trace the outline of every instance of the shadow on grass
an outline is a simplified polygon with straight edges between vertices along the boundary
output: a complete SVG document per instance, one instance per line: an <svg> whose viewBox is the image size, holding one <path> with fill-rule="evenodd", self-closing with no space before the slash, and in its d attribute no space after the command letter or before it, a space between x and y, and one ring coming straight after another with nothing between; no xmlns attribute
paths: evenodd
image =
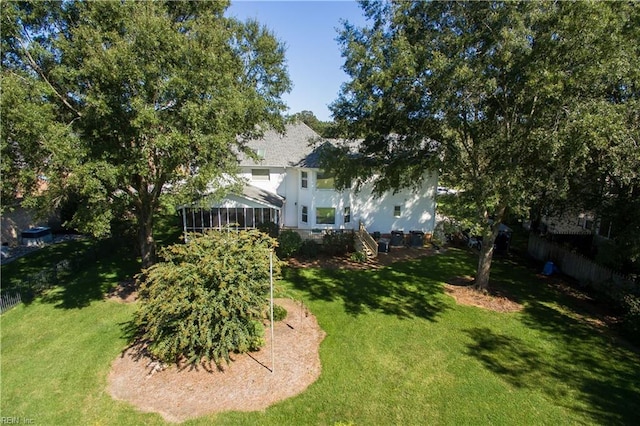
<svg viewBox="0 0 640 426"><path fill-rule="evenodd" d="M9 288L19 286L26 277L39 272L46 267L51 267L61 261L66 260L78 253L89 251L94 244L94 241L89 239L83 239L81 240L74 240L51 245L28 254L2 266L2 288Z"/></svg>
<svg viewBox="0 0 640 426"><path fill-rule="evenodd" d="M64 279L65 284L53 288L44 293L41 298L41 302L54 304L56 308L67 309L76 309L89 306L91 302L101 300L105 297L105 294L115 286L119 280L132 276L139 271L139 264L133 257L124 255L120 253L115 253L108 258L100 259L82 269L71 274Z"/></svg>
<svg viewBox="0 0 640 426"><path fill-rule="evenodd" d="M558 290L552 279L538 275L540 265L517 258L496 259L492 265L491 285L509 289L510 294L525 306L520 319L529 332L520 336L511 333L507 335L501 334L488 327L479 327L465 330L472 340L468 347L468 353L482 362L486 368L498 374L514 386L540 390L552 399L574 411L583 413L599 424L636 424L640 410L640 355L637 350L620 339L604 326L597 327L590 309L574 297Z"/></svg>
<svg viewBox="0 0 640 426"><path fill-rule="evenodd" d="M584 342L581 337L589 333L580 333L570 338L560 335L559 338L572 341L548 346L544 341L536 342L528 341L513 335L499 334L486 327L478 327L465 331L473 341L468 347L468 354L478 359L491 371L498 374L512 385L521 388L528 388L543 392L548 398L557 401L558 405L565 406L573 411L581 412L600 424L636 424L640 407L640 390L638 379L640 373L638 359L619 349L600 341L588 340Z"/></svg>
<svg viewBox="0 0 640 426"><path fill-rule="evenodd" d="M292 284L294 288L308 293L312 299L328 301L342 300L347 314L360 315L370 309L403 318L416 317L433 320L448 307L442 296L443 292L442 282L454 271L469 271L468 257L463 253L454 253L443 256L434 256L406 262L402 262L377 270L306 269L290 268L284 271L284 278Z"/></svg>

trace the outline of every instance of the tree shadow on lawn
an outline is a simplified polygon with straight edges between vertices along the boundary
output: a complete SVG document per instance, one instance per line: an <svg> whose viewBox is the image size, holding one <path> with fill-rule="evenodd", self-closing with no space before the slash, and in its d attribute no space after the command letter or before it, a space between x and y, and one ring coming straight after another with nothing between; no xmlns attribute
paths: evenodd
<svg viewBox="0 0 640 426"><path fill-rule="evenodd" d="M101 259L77 272L72 273L63 279L64 284L53 288L45 292L41 298L41 302L54 304L56 308L65 309L77 309L87 307L94 301L103 300L106 294L122 279L133 276L140 268L136 259L115 255L109 258Z"/></svg>
<svg viewBox="0 0 640 426"><path fill-rule="evenodd" d="M478 359L490 370L501 376L514 386L540 390L550 399L574 411L581 412L600 424L634 424L640 411L640 357L632 350L617 344L604 333L587 324L540 303L527 305L523 317L526 326L541 331L529 341L511 334L505 335L483 326L465 331L473 341L468 346L468 354Z"/></svg>
<svg viewBox="0 0 640 426"><path fill-rule="evenodd" d="M469 267L466 256L459 254L452 254L445 256L435 256L404 262L400 262L384 268L372 270L321 269L309 268L305 269L289 268L284 271L284 278L292 284L294 288L308 293L312 299L328 301L342 300L346 312L355 316L373 310L403 318L416 317L433 320L449 306L442 296L444 292L442 282L452 274L451 270L463 270L468 274Z"/></svg>

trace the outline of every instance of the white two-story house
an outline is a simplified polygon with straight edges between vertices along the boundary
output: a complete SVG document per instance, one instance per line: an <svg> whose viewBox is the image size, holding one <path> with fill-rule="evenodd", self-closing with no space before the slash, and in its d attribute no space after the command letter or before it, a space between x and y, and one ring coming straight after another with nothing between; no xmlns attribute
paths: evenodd
<svg viewBox="0 0 640 426"><path fill-rule="evenodd" d="M329 143L303 123L287 125L285 135L270 130L260 139L248 143L260 158L259 162L245 157L240 160L241 175L247 182L242 193L228 194L224 199L208 204L200 202L181 207L184 231L189 232L223 228L230 225L240 228L252 228L264 222L275 222L279 227L299 230L301 234L323 232L327 230L358 229L361 222L369 233L388 234L392 231L432 233L435 225L435 197L437 185L437 173L426 171L423 187L418 191L408 189L375 197L370 186L365 185L358 193L352 190L338 191L334 189L332 177L327 175L319 167L318 147L323 143Z"/></svg>

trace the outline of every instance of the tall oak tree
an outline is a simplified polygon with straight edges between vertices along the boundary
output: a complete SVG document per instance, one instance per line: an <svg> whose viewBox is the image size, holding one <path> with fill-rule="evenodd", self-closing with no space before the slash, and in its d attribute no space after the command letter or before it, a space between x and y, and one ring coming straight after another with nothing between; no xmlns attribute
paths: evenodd
<svg viewBox="0 0 640 426"><path fill-rule="evenodd" d="M345 144L340 155L326 156L324 167L335 172L339 186L346 187L372 178L379 192L420 185L426 170L439 170L444 178L464 191L459 196L473 207L475 222L483 237L475 284L482 289L488 288L494 242L508 213L524 213L544 193L558 191L568 195L569 182L585 169L592 140L588 132L572 132L571 128L586 127L596 117L625 137L626 151L639 143L627 117L638 99L638 46L637 41L638 5L630 3L578 2L361 2L369 24L361 29L345 22L339 38L345 60L344 69L350 77L332 106L334 117L350 139L361 139L356 154ZM615 143L611 139L601 138L598 143ZM586 109L591 113L588 118L580 114Z"/></svg>
<svg viewBox="0 0 640 426"><path fill-rule="evenodd" d="M3 153L14 150L12 171L35 172L47 178L48 189L40 199L49 207L55 207L73 197L79 206L70 222L80 229L98 235L109 234L114 219L124 217L135 221L143 268L154 263L155 251L152 226L164 192L197 193L212 182L235 174L238 152L252 154L244 143L267 127L283 128L281 95L291 88L285 65L284 46L265 28L254 21L241 22L224 15L229 2L166 1L70 2L2 2L2 82L10 81L15 105L21 98L30 101L22 104L25 111L11 115L6 123L12 132L3 132ZM38 145L37 156L31 155L34 145ZM31 129L27 123L37 116ZM41 121L48 119L54 122L53 126Z"/></svg>

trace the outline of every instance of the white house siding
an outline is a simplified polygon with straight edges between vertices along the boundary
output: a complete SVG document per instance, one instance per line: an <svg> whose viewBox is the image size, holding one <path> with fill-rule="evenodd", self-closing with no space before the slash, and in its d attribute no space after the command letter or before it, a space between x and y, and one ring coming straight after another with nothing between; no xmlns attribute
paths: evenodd
<svg viewBox="0 0 640 426"><path fill-rule="evenodd" d="M285 205L284 226L303 229L356 229L361 219L370 232L388 233L393 230L408 232L412 231L433 232L435 225L435 193L437 185L437 174L428 174L419 193L408 189L393 194L388 192L380 197L373 196L370 185L364 187L360 192L317 189L316 182L316 170L291 168L287 172L285 183L287 198ZM333 225L317 223L316 208L335 208L335 221ZM301 171L306 171L308 175L308 188L301 188ZM350 207L350 223L344 223L344 207ZM303 205L307 207L307 222L302 222ZM400 206L401 210L400 218L394 216L395 206Z"/></svg>
<svg viewBox="0 0 640 426"><path fill-rule="evenodd" d="M542 223L546 225L549 233L556 234L565 234L578 235L583 234L587 235L593 233L593 229L596 225L593 213L589 212L568 211L561 215L553 216L544 216L542 219Z"/></svg>
<svg viewBox="0 0 640 426"><path fill-rule="evenodd" d="M285 168L281 167L270 167L258 165L253 167L242 167L240 175L249 181L251 185L269 192L277 194L281 196L286 196L285 189L283 185L285 178ZM252 169L269 169L269 180L252 180Z"/></svg>
<svg viewBox="0 0 640 426"><path fill-rule="evenodd" d="M352 221L362 221L369 232L376 232L387 233L391 231L402 231L406 233L413 231L421 231L427 233L432 233L435 226L435 193L437 185L437 175L434 173L427 176L422 187L418 193L408 189L403 190L395 194L386 193L379 197L373 195L370 187L364 187L352 200ZM400 217L394 217L395 206L400 206Z"/></svg>
<svg viewBox="0 0 640 426"><path fill-rule="evenodd" d="M264 139L252 141L251 147L265 156L257 163L244 157L241 162L242 175L253 186L285 198L281 211L281 224L285 227L305 229L357 229L361 220L370 232L388 233L395 230L407 233L411 231L433 232L435 225L435 198L437 183L437 173L427 174L422 186L418 192L407 189L395 194L389 193L376 197L371 194L371 186L366 186L359 192L317 189L316 182L318 162L318 153L308 143L320 137L304 124L288 125L286 134L282 135L271 132L266 133ZM317 224L316 208L335 208L335 224ZM252 169L269 170L269 179L252 179ZM307 188L301 188L301 174L304 170L308 173ZM350 207L351 222L344 223L344 207ZM307 206L307 222L302 222L302 208ZM394 206L400 206L401 210L400 218L394 216Z"/></svg>
<svg viewBox="0 0 640 426"><path fill-rule="evenodd" d="M285 169L286 175L281 186L282 192L277 193L285 198L283 210L283 226L294 228L298 227L298 199L297 194L299 183L299 173L297 169L293 168L289 168Z"/></svg>

